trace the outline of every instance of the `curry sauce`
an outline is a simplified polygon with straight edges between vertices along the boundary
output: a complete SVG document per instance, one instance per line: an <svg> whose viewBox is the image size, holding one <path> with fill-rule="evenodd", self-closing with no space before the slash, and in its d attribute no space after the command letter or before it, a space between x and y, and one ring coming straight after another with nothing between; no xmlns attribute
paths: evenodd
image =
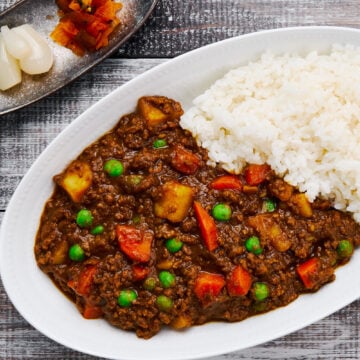
<svg viewBox="0 0 360 360"><path fill-rule="evenodd" d="M61 174L54 176L55 190L44 209L35 244L35 254L38 265L75 304L86 319L104 318L113 325L122 329L135 331L138 337L150 338L167 325L175 329L182 329L212 321L236 321L286 305L303 293L316 291L325 284L334 280L336 267L347 262L360 240L359 226L352 218L350 214L333 209L328 201L317 199L311 204L306 196L274 174L267 164L248 164L240 175L229 174L221 168L207 165L207 152L198 146L191 133L179 127L179 120L183 112L180 103L164 97L154 96L141 98L135 112L122 117L114 128L88 147Z"/></svg>

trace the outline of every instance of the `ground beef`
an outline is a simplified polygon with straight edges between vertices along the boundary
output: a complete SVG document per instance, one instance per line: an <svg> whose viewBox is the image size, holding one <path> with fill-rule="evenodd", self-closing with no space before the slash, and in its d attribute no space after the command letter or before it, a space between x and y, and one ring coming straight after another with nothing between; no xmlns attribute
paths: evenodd
<svg viewBox="0 0 360 360"><path fill-rule="evenodd" d="M44 209L35 244L35 254L38 265L76 305L85 318L103 317L113 325L122 329L135 331L139 337L150 338L166 325L180 329L214 320L235 321L285 305L297 298L301 293L315 291L335 278L334 272L336 267L348 261L355 246L359 244L359 227L349 215L332 209L327 201L318 199L311 205L302 194L279 178L268 167L249 164L242 174L232 176L220 168L207 166L207 152L198 146L190 133L178 127L182 112L180 104L164 97L147 97L141 99L135 112L121 118L117 126L86 149L61 174L54 176L55 190ZM218 220L212 212L217 203L231 208L231 217ZM114 159L122 163L122 173L115 176L105 169L107 162ZM79 212L85 209L91 212L92 220L85 225L77 220ZM251 176L256 169L262 169L263 178L254 180ZM170 248L169 239L175 239L181 244L179 249ZM260 243L260 251L250 247L249 238ZM161 276L170 276L171 285L165 283ZM78 246L77 258L69 254ZM123 293L130 294L130 298L120 299ZM235 182L236 186L230 185L224 180ZM155 145L161 140L162 146Z"/></svg>

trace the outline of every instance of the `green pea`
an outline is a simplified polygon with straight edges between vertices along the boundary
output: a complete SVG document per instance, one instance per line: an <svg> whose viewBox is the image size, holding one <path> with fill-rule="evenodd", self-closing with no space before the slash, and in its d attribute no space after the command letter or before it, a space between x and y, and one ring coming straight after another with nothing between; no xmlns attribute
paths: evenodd
<svg viewBox="0 0 360 360"><path fill-rule="evenodd" d="M115 159L111 159L107 161L106 161L103 168L106 173L111 177L117 177L123 174L124 169L123 164L119 161Z"/></svg>
<svg viewBox="0 0 360 360"><path fill-rule="evenodd" d="M254 292L256 300L261 301L265 300L269 295L269 291L268 286L264 283L260 282L256 282L254 285Z"/></svg>
<svg viewBox="0 0 360 360"><path fill-rule="evenodd" d="M96 235L102 234L104 231L104 226L100 225L97 226L91 230L91 234Z"/></svg>
<svg viewBox="0 0 360 360"><path fill-rule="evenodd" d="M337 248L337 252L339 257L342 258L346 258L351 256L353 252L353 247L352 243L348 240L341 240L338 245Z"/></svg>
<svg viewBox="0 0 360 360"><path fill-rule="evenodd" d="M245 245L245 246L247 250L248 251L256 255L257 255L261 254L263 250L261 247L259 238L256 236L252 236L246 240Z"/></svg>
<svg viewBox="0 0 360 360"><path fill-rule="evenodd" d="M214 206L212 210L212 215L216 220L223 221L227 221L231 218L232 212L231 208L229 205L221 203L219 203Z"/></svg>
<svg viewBox="0 0 360 360"><path fill-rule="evenodd" d="M253 309L257 312L264 312L266 310L267 306L266 302L262 302L258 301L253 304Z"/></svg>
<svg viewBox="0 0 360 360"><path fill-rule="evenodd" d="M263 211L266 212L274 212L276 209L276 204L273 200L269 199L266 199L263 204Z"/></svg>
<svg viewBox="0 0 360 360"><path fill-rule="evenodd" d="M182 241L181 241L176 238L172 238L167 240L165 245L167 249L170 253L175 253L182 249L183 244Z"/></svg>
<svg viewBox="0 0 360 360"><path fill-rule="evenodd" d="M141 219L139 215L135 215L132 219L133 224L135 224L135 225L140 223Z"/></svg>
<svg viewBox="0 0 360 360"><path fill-rule="evenodd" d="M119 306L124 307L130 307L137 297L137 293L134 290L130 289L124 289L126 290L122 290L119 295L117 301Z"/></svg>
<svg viewBox="0 0 360 360"><path fill-rule="evenodd" d="M166 147L167 145L167 141L164 139L158 139L153 142L153 147L157 149L160 148Z"/></svg>
<svg viewBox="0 0 360 360"><path fill-rule="evenodd" d="M170 310L173 306L173 301L168 297L164 295L159 295L156 300L156 303L160 311L162 311L166 312Z"/></svg>
<svg viewBox="0 0 360 360"><path fill-rule="evenodd" d="M167 271L161 271L159 274L159 279L161 284L164 288L168 288L174 285L175 283L175 276L169 272Z"/></svg>
<svg viewBox="0 0 360 360"><path fill-rule="evenodd" d="M156 279L152 277L150 277L146 279L145 280L143 284L143 287L147 290L152 291L156 286Z"/></svg>
<svg viewBox="0 0 360 360"><path fill-rule="evenodd" d="M77 215L76 220L77 225L81 227L81 228L85 228L91 226L93 221L93 217L91 211L84 209L83 209L79 211Z"/></svg>
<svg viewBox="0 0 360 360"><path fill-rule="evenodd" d="M75 244L71 246L69 250L69 256L71 260L76 261L80 261L84 260L85 256L85 252L84 251L79 244Z"/></svg>

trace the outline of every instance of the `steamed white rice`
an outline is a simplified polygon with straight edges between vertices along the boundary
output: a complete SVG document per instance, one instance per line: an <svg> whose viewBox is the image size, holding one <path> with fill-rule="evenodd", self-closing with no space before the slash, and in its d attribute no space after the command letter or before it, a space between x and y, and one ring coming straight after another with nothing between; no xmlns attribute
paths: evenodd
<svg viewBox="0 0 360 360"><path fill-rule="evenodd" d="M318 196L332 200L335 208L352 212L356 221L360 223L360 49L350 46L335 45L329 54L323 55L313 52L304 57L291 54L276 56L267 52L257 61L231 71L211 86L206 92L195 99L192 108L187 111L181 121L181 125L192 132L200 145L207 149L212 164L219 163L229 172L239 173L246 163L268 163L277 174L306 194L311 201Z"/></svg>

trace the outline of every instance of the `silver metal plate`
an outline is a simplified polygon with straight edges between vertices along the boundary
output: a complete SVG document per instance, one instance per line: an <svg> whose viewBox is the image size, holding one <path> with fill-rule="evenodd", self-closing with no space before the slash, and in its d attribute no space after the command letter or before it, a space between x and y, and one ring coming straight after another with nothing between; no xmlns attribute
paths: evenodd
<svg viewBox="0 0 360 360"><path fill-rule="evenodd" d="M32 76L23 73L22 83L6 91L0 91L0 115L4 114L23 107L32 103L54 92L70 82L103 60L116 50L130 38L142 25L151 13L156 4L157 0L122 0L123 7L119 13L121 23L111 35L108 46L97 51L80 57L72 53L72 51L55 43L49 36L59 21L58 12L58 8L54 0L21 0L0 15L0 26L5 25L12 27L18 26L26 23L31 25L46 39L54 54L54 65L48 73L40 75Z"/></svg>

